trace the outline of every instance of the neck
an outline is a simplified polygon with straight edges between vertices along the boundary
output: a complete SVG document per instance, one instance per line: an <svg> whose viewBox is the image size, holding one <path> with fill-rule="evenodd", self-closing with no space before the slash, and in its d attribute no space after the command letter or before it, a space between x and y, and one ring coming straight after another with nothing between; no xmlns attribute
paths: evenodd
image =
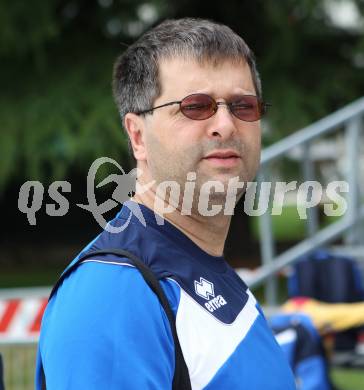
<svg viewBox="0 0 364 390"><path fill-rule="evenodd" d="M225 242L228 232L231 220L231 216L220 213L214 216L202 216L196 211L191 211L191 215L182 215L180 207L176 208L165 202L156 201L157 195L153 188L149 188L141 193L136 193L133 200L149 208L172 224L181 231L203 250L209 254L215 256L222 256ZM165 212L167 208L172 210L167 213Z"/></svg>

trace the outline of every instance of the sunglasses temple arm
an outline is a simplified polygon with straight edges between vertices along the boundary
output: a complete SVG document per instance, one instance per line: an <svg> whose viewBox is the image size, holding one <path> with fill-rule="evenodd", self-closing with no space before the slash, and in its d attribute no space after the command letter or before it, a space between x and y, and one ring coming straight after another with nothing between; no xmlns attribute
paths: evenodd
<svg viewBox="0 0 364 390"><path fill-rule="evenodd" d="M180 101L173 101L175 102L170 102L165 104L154 107L150 109L141 111L135 112L138 116L139 115L147 113L152 112L156 109L172 105L176 104L180 104L182 102Z"/></svg>

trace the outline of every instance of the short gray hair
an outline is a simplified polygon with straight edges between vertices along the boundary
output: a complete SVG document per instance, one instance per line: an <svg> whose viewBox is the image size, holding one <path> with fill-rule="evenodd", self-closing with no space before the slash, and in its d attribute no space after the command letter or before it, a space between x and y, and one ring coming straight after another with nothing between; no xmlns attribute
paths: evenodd
<svg viewBox="0 0 364 390"><path fill-rule="evenodd" d="M137 112L152 108L154 101L161 95L161 87L159 77L159 64L161 60L177 57L196 60L201 63L210 62L217 63L228 58L235 62L246 62L250 68L257 97L262 98L261 83L256 67L254 55L242 38L226 26L209 20L193 18L184 18L175 20L166 20L144 34L121 55L117 59L114 66L113 79L113 95L123 123L125 115L129 112Z"/></svg>

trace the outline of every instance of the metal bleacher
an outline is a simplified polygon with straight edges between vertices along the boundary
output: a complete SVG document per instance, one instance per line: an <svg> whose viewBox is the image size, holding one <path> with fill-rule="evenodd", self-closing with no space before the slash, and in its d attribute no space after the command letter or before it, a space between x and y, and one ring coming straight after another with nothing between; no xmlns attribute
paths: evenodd
<svg viewBox="0 0 364 390"><path fill-rule="evenodd" d="M277 274L286 267L291 265L301 257L320 247L328 247L341 238L341 244L332 248L337 252L354 255L364 271L364 180L364 146L364 96L356 101L318 121L296 132L262 151L261 168L257 177L259 183L272 179L272 165L282 158L292 158L293 151L298 151L298 162L301 167L302 181L311 181L318 180L318 175L314 160L312 156L315 145L319 141L334 137L339 138L342 148L339 159L333 160L342 178L348 185L349 189L345 195L347 204L346 212L333 223L325 227L320 227L319 216L320 210L318 206L307 209L306 230L306 237L295 245L282 253L276 254L276 242L272 226L271 207L259 217L260 242L262 265L252 273L247 281L249 287L253 289L264 284L265 294L265 304L269 307L274 307L279 303L277 297ZM237 272L243 274L243 269Z"/></svg>

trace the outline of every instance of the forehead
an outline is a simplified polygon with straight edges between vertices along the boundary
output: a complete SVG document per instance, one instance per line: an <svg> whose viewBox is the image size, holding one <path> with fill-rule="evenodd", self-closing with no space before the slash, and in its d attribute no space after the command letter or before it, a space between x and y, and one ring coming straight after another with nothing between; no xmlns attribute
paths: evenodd
<svg viewBox="0 0 364 390"><path fill-rule="evenodd" d="M166 98L177 99L182 98L188 94L200 92L209 94L215 98L224 98L237 93L256 94L249 65L245 61L237 62L230 60L224 60L217 63L206 61L201 63L191 59L175 58L171 59L162 60L159 65L159 79L161 86L161 94L157 100L165 100Z"/></svg>

